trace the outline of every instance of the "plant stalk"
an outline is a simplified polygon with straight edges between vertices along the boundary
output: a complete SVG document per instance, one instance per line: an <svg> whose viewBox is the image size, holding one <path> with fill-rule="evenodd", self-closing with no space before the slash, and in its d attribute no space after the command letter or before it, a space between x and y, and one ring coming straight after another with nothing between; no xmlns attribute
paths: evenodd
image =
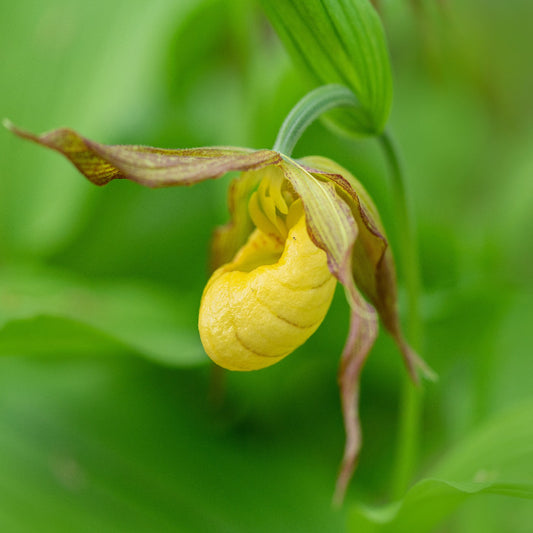
<svg viewBox="0 0 533 533"><path fill-rule="evenodd" d="M389 133L385 131L379 138L380 143L386 157L390 169L398 230L398 250L399 262L403 274L407 296L407 332L412 347L417 351L421 348L422 334L422 328L419 303L420 289L420 282L417 245L406 191L404 174L400 161L397 149ZM417 464L422 403L422 390L413 383L406 374L402 387L400 404L398 438L396 461L391 490L393 499L398 499L402 497L412 481Z"/></svg>

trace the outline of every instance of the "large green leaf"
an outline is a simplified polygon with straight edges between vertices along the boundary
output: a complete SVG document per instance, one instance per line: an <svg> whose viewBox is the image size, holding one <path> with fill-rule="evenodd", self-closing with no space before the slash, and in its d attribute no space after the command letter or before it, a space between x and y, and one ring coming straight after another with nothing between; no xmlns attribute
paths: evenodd
<svg viewBox="0 0 533 533"><path fill-rule="evenodd" d="M193 300L181 294L173 298L169 291L140 282L95 282L68 276L62 273L19 268L1 271L0 279L0 355L14 355L94 353L129 350L172 365L189 365L207 362L207 358L201 346L196 328L196 305Z"/></svg>
<svg viewBox="0 0 533 533"><path fill-rule="evenodd" d="M510 483L454 483L436 479L425 479L413 487L399 504L380 509L360 508L353 512L350 518L350 530L354 532L376 533L380 532L399 533L428 533L432 531L455 511L457 507L469 498L476 495L486 495L490 494L533 499L533 482L528 484Z"/></svg>
<svg viewBox="0 0 533 533"><path fill-rule="evenodd" d="M374 509L362 507L354 508L350 518L351 531L358 532L403 533L412 532L421 533L430 532L445 519L452 515L463 502L476 495L495 494L520 498L533 499L533 401L527 401L519 406L491 420L451 451L443 461L431 471L431 478L422 480L409 490L404 499L389 506Z"/></svg>
<svg viewBox="0 0 533 533"><path fill-rule="evenodd" d="M330 113L330 120L338 127L351 134L370 135L379 133L383 130L389 114L392 98L392 82L386 42L380 19L369 0L309 0L304 2L296 0L262 0L262 4L269 18L291 56L314 85L337 83L349 87L358 98L360 106Z"/></svg>
<svg viewBox="0 0 533 533"><path fill-rule="evenodd" d="M322 463L313 460L321 455L316 443L307 444L297 432L266 432L248 421L243 424L228 424L228 411L215 413L205 405L206 381L198 371L173 371L132 359L81 359L40 364L23 360L2 359L0 378L0 530L11 533L50 532L148 532L221 533L290 531L297 533L342 531L344 515L331 510L329 503L332 477Z"/></svg>
<svg viewBox="0 0 533 533"><path fill-rule="evenodd" d="M156 0L149 5L139 0L119 0L111 4L102 0L87 2L79 0L51 0L44 3L31 0L23 0L3 7L0 19L0 79L1 118L7 116L31 128L46 129L68 124L76 126L110 141L120 131L129 129L153 103L162 83L157 76L166 39L172 30L172 26L194 1ZM0 133L0 149L3 155L0 170L0 252L7 254L14 250L33 253L50 253L67 241L77 229L87 208L90 189L76 178L74 172L57 158L16 143L8 136Z"/></svg>

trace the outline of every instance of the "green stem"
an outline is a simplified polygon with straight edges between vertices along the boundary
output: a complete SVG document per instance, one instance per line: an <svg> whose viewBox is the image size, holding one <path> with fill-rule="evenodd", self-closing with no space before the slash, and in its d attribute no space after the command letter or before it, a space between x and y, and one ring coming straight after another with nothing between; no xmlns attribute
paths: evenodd
<svg viewBox="0 0 533 533"><path fill-rule="evenodd" d="M398 231L398 250L399 260L406 286L408 310L407 325L408 336L414 349L419 351L421 342L422 330L419 305L420 283L417 247L405 186L404 174L399 160L398 153L389 133L384 132L379 138L390 168L396 211L396 216ZM402 498L412 479L415 471L418 455L418 449L422 403L421 389L415 386L411 380L406 375L402 388L397 452L395 469L392 487L392 495L394 499Z"/></svg>
<svg viewBox="0 0 533 533"><path fill-rule="evenodd" d="M322 114L332 109L339 107L346 107L357 106L358 102L353 92L344 86L333 84L319 87L305 95L293 108L284 121L280 129L274 145L273 150L280 152L287 156L291 156L293 150L297 142L308 126Z"/></svg>

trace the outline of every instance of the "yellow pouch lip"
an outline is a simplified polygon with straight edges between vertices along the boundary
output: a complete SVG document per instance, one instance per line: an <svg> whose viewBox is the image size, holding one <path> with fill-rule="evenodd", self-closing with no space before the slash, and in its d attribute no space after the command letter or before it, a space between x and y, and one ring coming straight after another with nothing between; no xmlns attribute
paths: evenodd
<svg viewBox="0 0 533 533"><path fill-rule="evenodd" d="M209 356L219 365L232 370L252 370L270 366L292 352L309 338L319 326L327 313L335 290L336 280L328 270L326 254L314 245L307 232L305 218L302 214L299 220L291 229L284 246L276 239L256 229L232 261L218 269L210 279L204 291L199 318L199 329L204 347ZM268 262L260 263L266 257Z"/></svg>

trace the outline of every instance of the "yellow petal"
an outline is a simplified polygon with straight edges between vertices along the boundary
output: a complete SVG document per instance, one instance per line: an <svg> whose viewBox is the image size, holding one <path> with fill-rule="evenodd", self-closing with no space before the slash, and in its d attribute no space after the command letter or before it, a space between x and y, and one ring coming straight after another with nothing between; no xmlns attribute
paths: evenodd
<svg viewBox="0 0 533 533"><path fill-rule="evenodd" d="M319 326L328 311L334 293L336 281L329 271L325 252L316 247L308 236L305 220L303 216L290 231L284 248L278 241L257 230L251 236L232 262L218 269L210 279L204 291L200 308L199 327L202 342L207 353L218 365L231 370L253 370L270 366L289 354L306 341Z"/></svg>

